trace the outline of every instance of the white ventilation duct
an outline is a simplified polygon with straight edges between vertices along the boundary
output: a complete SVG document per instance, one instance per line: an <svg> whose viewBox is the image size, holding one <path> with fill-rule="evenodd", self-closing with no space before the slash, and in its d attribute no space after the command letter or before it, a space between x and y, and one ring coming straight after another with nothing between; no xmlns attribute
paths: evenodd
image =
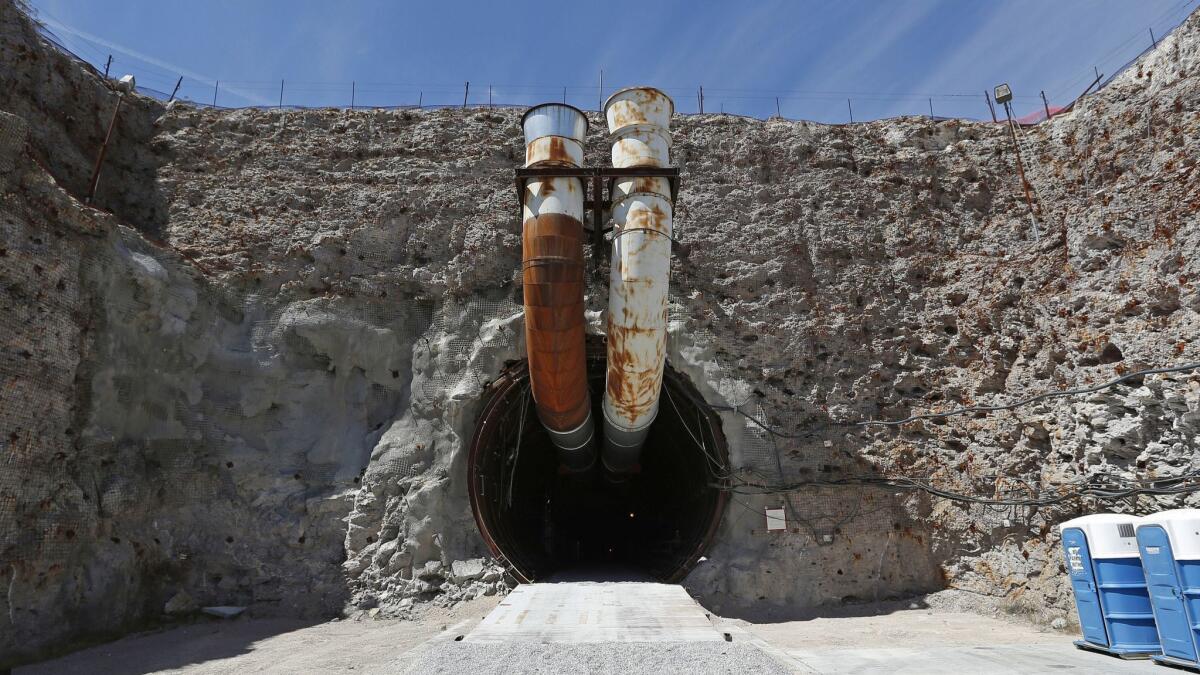
<svg viewBox="0 0 1200 675"><path fill-rule="evenodd" d="M672 226L671 186L666 178L637 177L617 180L612 190L613 237L610 275L606 388L603 404L605 439L601 458L608 472L619 474L637 471L641 448L658 411L665 362ZM604 108L612 140L612 162L615 168L669 166L669 125L674 103L661 90L645 87L623 89L610 96Z"/></svg>

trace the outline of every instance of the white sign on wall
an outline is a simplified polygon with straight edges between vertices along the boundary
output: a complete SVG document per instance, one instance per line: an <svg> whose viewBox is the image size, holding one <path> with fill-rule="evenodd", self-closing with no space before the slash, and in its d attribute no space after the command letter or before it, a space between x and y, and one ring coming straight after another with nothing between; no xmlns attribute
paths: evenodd
<svg viewBox="0 0 1200 675"><path fill-rule="evenodd" d="M787 529L785 511L783 508L767 508L765 511L767 527L767 531L779 531Z"/></svg>

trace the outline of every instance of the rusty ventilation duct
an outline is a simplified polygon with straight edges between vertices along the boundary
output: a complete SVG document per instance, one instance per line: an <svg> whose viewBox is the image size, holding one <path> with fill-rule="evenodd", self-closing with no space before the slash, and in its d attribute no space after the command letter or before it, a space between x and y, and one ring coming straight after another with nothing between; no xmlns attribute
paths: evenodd
<svg viewBox="0 0 1200 675"><path fill-rule="evenodd" d="M611 216L613 228L609 297L606 387L603 403L604 429L603 464L610 473L621 474L638 470L641 449L657 414L665 364L672 225L672 194L668 179L655 177L619 178L611 189ZM666 167L670 163L668 130L674 102L657 88L638 87L619 90L606 101L604 108L612 143L611 155L613 167Z"/></svg>
<svg viewBox="0 0 1200 675"><path fill-rule="evenodd" d="M729 461L720 418L686 376L670 368L665 356L673 201L679 170L669 166L667 129L674 105L661 91L640 88L618 91L604 107L613 136L613 167L581 166L587 122L582 112L562 104L533 107L521 120L526 142L526 167L513 172L523 206L523 271L528 359L512 363L487 387L467 458L467 486L474 518L492 553L521 581L536 581L572 568L590 575L598 565L632 566L668 583L681 580L702 557L718 530L727 495L718 486L718 469ZM583 208L590 207L592 243L603 246L604 210L610 211L613 234L607 336L585 336L584 301ZM604 471L593 470L597 453L592 418L604 417ZM656 419L661 391L672 410ZM526 413L532 400L539 421Z"/></svg>
<svg viewBox="0 0 1200 675"><path fill-rule="evenodd" d="M522 268L527 348L531 387L537 414L558 450L560 465L570 472L585 472L593 466L596 453L585 357L583 223L584 195L581 179L573 177L548 177L527 181L524 190L522 224ZM584 113L565 104L545 104L529 109L521 120L526 143L526 167L579 167L583 159L583 146L588 124Z"/></svg>

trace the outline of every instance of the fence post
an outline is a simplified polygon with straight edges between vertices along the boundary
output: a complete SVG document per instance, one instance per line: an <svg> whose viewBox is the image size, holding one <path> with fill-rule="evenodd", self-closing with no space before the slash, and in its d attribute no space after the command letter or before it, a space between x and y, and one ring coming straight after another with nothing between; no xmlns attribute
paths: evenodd
<svg viewBox="0 0 1200 675"><path fill-rule="evenodd" d="M603 81L603 69L601 69L599 75L600 76L599 83L599 105L598 110L603 111L604 96L603 95L604 86Z"/></svg>
<svg viewBox="0 0 1200 675"><path fill-rule="evenodd" d="M989 92L985 88L985 99L989 108L990 113L994 123L997 123L998 121L992 100Z"/></svg>
<svg viewBox="0 0 1200 675"><path fill-rule="evenodd" d="M284 87L284 81L282 78L281 81L280 93L279 102L279 109L283 108L282 107Z"/></svg>
<svg viewBox="0 0 1200 675"><path fill-rule="evenodd" d="M215 108L217 104L217 96L219 88L219 80L216 80L214 86L214 93L212 106Z"/></svg>
<svg viewBox="0 0 1200 675"><path fill-rule="evenodd" d="M781 113L779 97L778 96L774 98L776 99L775 100L777 112L777 117L782 117Z"/></svg>
<svg viewBox="0 0 1200 675"><path fill-rule="evenodd" d="M465 109L467 105L468 96L469 92L469 81L466 81L464 90L463 109Z"/></svg>
<svg viewBox="0 0 1200 675"><path fill-rule="evenodd" d="M703 87L701 84L699 87L700 113L703 114L704 112L704 96Z"/></svg>
<svg viewBox="0 0 1200 675"><path fill-rule="evenodd" d="M1149 29L1150 35L1152 39L1152 43L1155 48L1157 47L1157 41L1155 35L1154 35L1152 27L1149 27Z"/></svg>
<svg viewBox="0 0 1200 675"><path fill-rule="evenodd" d="M850 123L854 123L853 112L851 102L851 101L848 97L847 101L849 113Z"/></svg>
<svg viewBox="0 0 1200 675"><path fill-rule="evenodd" d="M492 85L489 84L488 91L488 103L489 109L493 107L492 90Z"/></svg>
<svg viewBox="0 0 1200 675"><path fill-rule="evenodd" d="M1048 102L1043 89L1040 94L1043 101L1046 118L1048 120L1052 117L1048 107Z"/></svg>
<svg viewBox="0 0 1200 675"><path fill-rule="evenodd" d="M181 85L183 77L181 75L178 79L176 84L168 100L168 103L172 101L175 97Z"/></svg>
<svg viewBox="0 0 1200 675"><path fill-rule="evenodd" d="M932 103L932 99L931 96L928 100L929 105L930 117L934 117L934 115Z"/></svg>
<svg viewBox="0 0 1200 675"><path fill-rule="evenodd" d="M104 78L107 79L109 75L109 71L112 61L112 54L108 55L104 71Z"/></svg>
<svg viewBox="0 0 1200 675"><path fill-rule="evenodd" d="M418 109L421 109L423 106L423 91L419 91Z"/></svg>
<svg viewBox="0 0 1200 675"><path fill-rule="evenodd" d="M351 109L352 111L355 107L356 89L356 82L352 81Z"/></svg>

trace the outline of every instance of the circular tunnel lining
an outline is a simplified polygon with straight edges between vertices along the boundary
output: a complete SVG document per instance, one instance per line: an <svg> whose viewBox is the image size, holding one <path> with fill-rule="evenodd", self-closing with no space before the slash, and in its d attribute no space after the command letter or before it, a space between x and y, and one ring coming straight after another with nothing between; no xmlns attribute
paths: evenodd
<svg viewBox="0 0 1200 675"><path fill-rule="evenodd" d="M727 448L718 415L707 405L690 380L667 365L658 415L642 450L640 471L621 483L607 479L598 460L595 469L585 474L560 473L556 449L535 415L526 361L511 364L490 387L473 437L468 460L469 495L476 522L493 555L507 562L516 576L525 582L542 579L559 572L631 568L668 583L682 579L706 550L715 533L725 506L725 493L714 487L720 467L728 465ZM594 407L593 418L599 420L605 373L603 340L588 343L588 376Z"/></svg>

